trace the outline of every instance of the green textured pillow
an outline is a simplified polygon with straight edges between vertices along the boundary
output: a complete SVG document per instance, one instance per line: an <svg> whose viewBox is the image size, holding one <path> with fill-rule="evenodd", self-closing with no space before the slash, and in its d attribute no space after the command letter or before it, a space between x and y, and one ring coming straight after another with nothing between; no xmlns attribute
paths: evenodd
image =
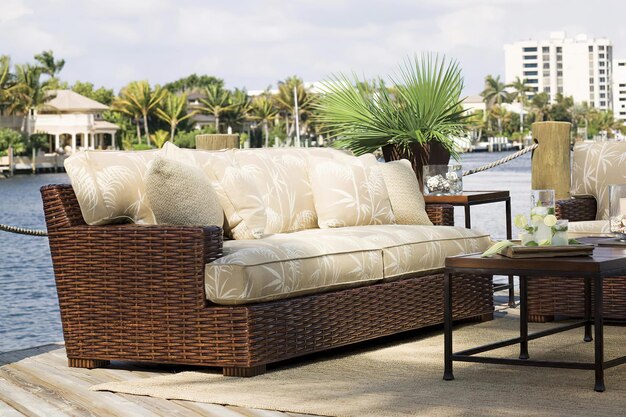
<svg viewBox="0 0 626 417"><path fill-rule="evenodd" d="M223 211L220 205L216 194L209 180L201 170L193 166L158 156L151 162L146 175L146 192L156 219L157 224L183 225L194 226L223 225Z"/></svg>

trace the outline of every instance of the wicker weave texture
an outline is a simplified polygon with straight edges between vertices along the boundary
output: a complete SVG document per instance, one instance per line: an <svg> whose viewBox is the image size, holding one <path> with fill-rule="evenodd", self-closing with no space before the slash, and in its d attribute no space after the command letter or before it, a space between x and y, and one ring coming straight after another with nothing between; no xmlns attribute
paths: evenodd
<svg viewBox="0 0 626 417"><path fill-rule="evenodd" d="M187 227L122 225L90 226L84 225L73 190L68 186L46 186L42 190L68 359L76 366L98 364L97 360L126 360L227 367L253 367L321 350L443 322L442 298L443 278L441 274L410 278L399 281L272 302L240 306L218 306L206 302L204 291L204 264L222 255L222 230L218 227ZM493 312L491 277L468 276L455 280L455 318L478 317ZM229 374L238 374L237 370L230 369Z"/></svg>
<svg viewBox="0 0 626 417"><path fill-rule="evenodd" d="M435 225L454 226L454 208L452 205L438 204L426 204L425 208L428 216L432 223Z"/></svg>
<svg viewBox="0 0 626 417"><path fill-rule="evenodd" d="M591 197L587 198L577 198L566 200L556 200L556 216L560 219L568 219L570 222L581 221L595 220L596 217L597 205L595 198Z"/></svg>

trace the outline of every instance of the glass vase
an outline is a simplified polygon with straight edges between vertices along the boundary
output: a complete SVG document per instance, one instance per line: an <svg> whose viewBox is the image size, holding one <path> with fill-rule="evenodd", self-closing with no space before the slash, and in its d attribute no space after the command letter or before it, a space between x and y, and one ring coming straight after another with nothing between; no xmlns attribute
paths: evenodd
<svg viewBox="0 0 626 417"><path fill-rule="evenodd" d="M552 245L552 240L553 234L551 221L555 214L555 195L554 190L531 190L531 225L535 227L535 241L541 246L548 245Z"/></svg>
<svg viewBox="0 0 626 417"><path fill-rule="evenodd" d="M461 194L463 190L462 185L462 169L461 165L456 164L454 165L425 165L423 168L424 190L424 195L450 195Z"/></svg>
<svg viewBox="0 0 626 417"><path fill-rule="evenodd" d="M609 185L609 211L610 229L611 233L615 234L618 239L623 242L626 242L626 185L611 184L613 185Z"/></svg>

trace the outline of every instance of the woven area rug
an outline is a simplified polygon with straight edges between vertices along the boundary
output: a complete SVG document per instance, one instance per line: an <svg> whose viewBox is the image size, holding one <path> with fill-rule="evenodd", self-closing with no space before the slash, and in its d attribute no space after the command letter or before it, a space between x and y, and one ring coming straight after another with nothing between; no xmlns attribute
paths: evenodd
<svg viewBox="0 0 626 417"><path fill-rule="evenodd" d="M626 365L605 370L606 391L600 394L593 391L594 371L462 363L454 362L455 381L443 381L443 337L441 328L341 352L294 361L278 367L270 367L267 374L248 379L222 377L218 372L187 372L151 378L100 384L91 389L157 397L329 416L626 416ZM516 309L498 313L495 321L455 327L454 350L516 336L519 323ZM582 343L582 328L529 342L531 358L592 361L593 343ZM605 331L606 359L626 354L626 327L606 326ZM517 346L491 352L492 355L516 357ZM554 326L554 324L531 324L531 331Z"/></svg>

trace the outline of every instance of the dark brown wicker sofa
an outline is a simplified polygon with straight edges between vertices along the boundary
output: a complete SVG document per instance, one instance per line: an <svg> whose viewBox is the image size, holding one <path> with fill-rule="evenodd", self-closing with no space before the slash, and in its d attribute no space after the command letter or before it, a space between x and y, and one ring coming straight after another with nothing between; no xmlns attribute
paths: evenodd
<svg viewBox="0 0 626 417"><path fill-rule="evenodd" d="M88 368L105 366L112 360L183 364L222 367L224 375L253 376L264 372L267 364L340 346L442 323L443 276L439 273L422 276L409 276L399 280L269 302L230 306L213 305L205 296L205 264L222 256L222 231L221 227L145 226L131 224L96 226L85 225L73 188L68 185L52 185L41 188L69 365ZM491 276L466 276L455 280L454 319L485 319L491 317L493 309ZM451 225L453 220L452 206L429 206L426 211L434 224Z"/></svg>

